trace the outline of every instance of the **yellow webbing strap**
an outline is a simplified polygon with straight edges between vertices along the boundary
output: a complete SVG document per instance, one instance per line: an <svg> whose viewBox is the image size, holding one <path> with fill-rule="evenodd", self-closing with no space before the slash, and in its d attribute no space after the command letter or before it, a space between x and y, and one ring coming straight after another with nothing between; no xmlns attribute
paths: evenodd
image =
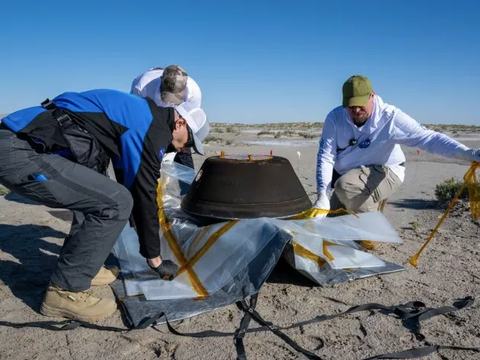
<svg viewBox="0 0 480 360"><path fill-rule="evenodd" d="M218 239L235 225L239 220L234 220L230 221L215 232L214 232L201 248L200 248L196 254L194 254L188 263L182 266L177 274L179 275L185 271L188 271L188 269L192 268L195 264L208 250Z"/></svg>
<svg viewBox="0 0 480 360"><path fill-rule="evenodd" d="M464 182L460 188L455 195L453 199L445 212L431 233L426 241L422 246L418 252L409 259L409 263L416 268L418 264L418 259L421 253L432 239L436 233L438 229L445 219L457 201L462 192L467 185L471 184L471 179L475 176L475 172L480 163L472 162L471 166L464 176ZM478 196L478 183L476 192Z"/></svg>
<svg viewBox="0 0 480 360"><path fill-rule="evenodd" d="M469 177L468 191L469 195L470 210L473 218L476 221L478 221L480 217L480 191L477 177L475 172L480 164L475 162L476 166L474 168L472 164L472 166L466 174L464 178ZM470 171L472 173L470 177Z"/></svg>
<svg viewBox="0 0 480 360"><path fill-rule="evenodd" d="M157 188L157 202L159 210L158 211L158 216L162 232L166 239L181 268L186 268L187 274L194 290L199 294L199 298L204 298L208 296L208 292L203 285L195 272L191 267L186 267L187 262L187 261L180 247L177 242L173 233L171 229L171 225L168 221L166 217L163 205L162 194L162 184L160 179Z"/></svg>
<svg viewBox="0 0 480 360"><path fill-rule="evenodd" d="M314 261L318 264L319 267L323 266L326 262L326 260L315 254L309 250L301 246L301 245L294 241L293 243L294 251L297 254L303 257L310 259ZM327 240L323 239L323 243L322 248L324 254L329 260L333 261L334 259L333 255L328 250L327 246L332 245L338 245Z"/></svg>
<svg viewBox="0 0 480 360"><path fill-rule="evenodd" d="M328 250L327 247L329 245L337 245L337 244L330 242L326 240L323 240L323 252L325 256L327 256L328 259L332 261L334 260L334 258Z"/></svg>
<svg viewBox="0 0 480 360"><path fill-rule="evenodd" d="M358 219L359 217L354 211L348 210L341 208L334 210L319 209L315 208L311 208L306 210L305 210L300 213L289 218L287 219L290 220L303 220L313 218L317 216L317 215L336 214L340 214L345 213L356 216Z"/></svg>
<svg viewBox="0 0 480 360"><path fill-rule="evenodd" d="M210 230L210 226L204 226L202 229L195 237L191 242L188 247L187 252L187 256L190 254L197 245L203 238L208 232Z"/></svg>
<svg viewBox="0 0 480 360"><path fill-rule="evenodd" d="M315 254L309 250L303 247L299 244L297 242L293 242L293 244L294 252L300 256L311 260L315 262L316 262L319 267L319 268L326 264L327 262L326 260Z"/></svg>

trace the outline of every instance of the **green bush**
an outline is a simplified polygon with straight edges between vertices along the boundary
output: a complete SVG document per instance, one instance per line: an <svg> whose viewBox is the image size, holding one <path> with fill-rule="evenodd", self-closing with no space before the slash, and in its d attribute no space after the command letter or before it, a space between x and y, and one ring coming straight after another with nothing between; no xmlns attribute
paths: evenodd
<svg viewBox="0 0 480 360"><path fill-rule="evenodd" d="M448 203L452 201L455 195L463 184L463 182L452 178L441 183L436 185L435 192L435 196L440 203ZM468 199L468 190L466 186L460 195L459 199Z"/></svg>
<svg viewBox="0 0 480 360"><path fill-rule="evenodd" d="M415 231L417 231L420 227L420 222L416 220L410 223L412 225L412 229Z"/></svg>
<svg viewBox="0 0 480 360"><path fill-rule="evenodd" d="M2 186L0 186L0 196L2 196L10 194L11 192L10 190Z"/></svg>
<svg viewBox="0 0 480 360"><path fill-rule="evenodd" d="M275 133L271 131L259 131L261 132L257 133L257 136L268 135L275 135Z"/></svg>
<svg viewBox="0 0 480 360"><path fill-rule="evenodd" d="M283 131L282 135L284 136L291 137L295 135L295 132L290 130L287 130Z"/></svg>
<svg viewBox="0 0 480 360"><path fill-rule="evenodd" d="M310 133L302 132L301 132L300 131L299 136L307 139L312 139L317 138L320 136L318 135Z"/></svg>
<svg viewBox="0 0 480 360"><path fill-rule="evenodd" d="M203 141L203 143L208 144L206 143L213 142L221 142L222 140L222 139L213 135L208 135Z"/></svg>

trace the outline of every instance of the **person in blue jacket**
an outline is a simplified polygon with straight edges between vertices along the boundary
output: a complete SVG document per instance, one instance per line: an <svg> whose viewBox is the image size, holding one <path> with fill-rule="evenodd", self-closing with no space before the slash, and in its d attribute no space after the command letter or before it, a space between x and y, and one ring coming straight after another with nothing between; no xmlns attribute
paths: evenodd
<svg viewBox="0 0 480 360"><path fill-rule="evenodd" d="M82 92L66 92L40 105L19 110L2 119L0 126L0 183L15 193L52 208L65 208L75 212L71 230L64 243L41 308L43 315L64 317L85 321L105 319L116 311L116 304L113 300L96 298L85 291L93 285L107 284L115 280L119 269L101 267L131 215L138 233L141 254L146 258L149 266L165 279L174 277L179 269L173 261L161 258L160 250L157 190L162 158L169 151L181 152L191 147L198 153L204 155L202 141L209 133L209 124L202 109L188 103L166 108L159 107L150 99L114 90L101 89ZM116 182L105 175L111 159L115 166L115 173L122 183Z"/></svg>

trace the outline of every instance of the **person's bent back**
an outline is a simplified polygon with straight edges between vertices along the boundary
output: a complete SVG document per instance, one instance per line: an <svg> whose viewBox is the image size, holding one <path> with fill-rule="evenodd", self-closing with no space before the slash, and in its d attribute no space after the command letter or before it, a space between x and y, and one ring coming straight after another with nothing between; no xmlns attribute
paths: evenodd
<svg viewBox="0 0 480 360"><path fill-rule="evenodd" d="M41 309L45 315L68 317L86 321L102 319L112 314L116 308L115 301L96 298L85 292L92 285L102 285L114 281L118 270L104 269L102 265L132 213L140 240L140 252L161 277L173 278L178 270L176 263L161 258L160 251L157 193L162 157L170 146L181 152L191 145L202 155L201 141L208 133L209 127L203 110L182 106L171 108L160 108L152 100L113 90L94 90L81 93L68 92L36 106L14 112L3 119L0 128L0 183L18 194L50 207L70 209L75 213L71 230L65 241ZM122 185L108 178L105 172L111 158L123 180Z"/></svg>

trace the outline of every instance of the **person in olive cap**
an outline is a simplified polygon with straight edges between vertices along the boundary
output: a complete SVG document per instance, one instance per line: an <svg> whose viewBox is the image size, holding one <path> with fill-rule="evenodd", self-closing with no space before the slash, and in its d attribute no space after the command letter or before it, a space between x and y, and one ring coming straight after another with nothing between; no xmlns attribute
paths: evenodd
<svg viewBox="0 0 480 360"><path fill-rule="evenodd" d="M325 211L316 211L317 209L330 210L341 208L358 212L377 211L380 202L393 194L403 182L405 177L405 156L400 145L417 147L430 153L470 161L480 161L480 149L472 149L445 135L426 128L395 106L386 103L375 93L368 78L360 75L353 75L343 85L343 103L327 114L319 144L316 173L318 198L313 207L311 216L325 216ZM331 188L335 188L330 199L328 195Z"/></svg>
<svg viewBox="0 0 480 360"><path fill-rule="evenodd" d="M145 98L149 96L158 106L165 107L170 107L179 105L185 102L189 102L197 107L201 107L202 95L200 88L196 82L189 76L183 68L178 65L170 65L165 68L160 67L152 68L138 76L133 81L131 87L131 93ZM188 148L185 152L176 154L174 161L193 169L194 165L191 150Z"/></svg>

